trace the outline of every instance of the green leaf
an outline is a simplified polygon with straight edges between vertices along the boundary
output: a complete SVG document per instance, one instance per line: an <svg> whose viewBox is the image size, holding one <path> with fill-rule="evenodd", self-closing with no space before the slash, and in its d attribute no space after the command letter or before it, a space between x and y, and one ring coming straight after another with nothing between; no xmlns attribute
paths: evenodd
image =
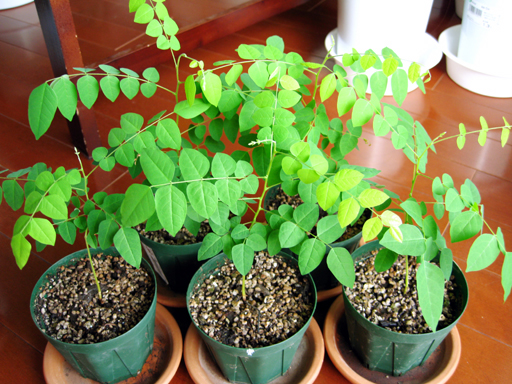
<svg viewBox="0 0 512 384"><path fill-rule="evenodd" d="M74 116L76 112L78 99L76 86L70 81L68 77L62 76L58 81L54 83L52 87L57 97L57 102L58 108L62 115L67 119L71 121Z"/></svg>
<svg viewBox="0 0 512 384"><path fill-rule="evenodd" d="M290 147L290 152L301 161L305 162L309 159L310 155L310 147L308 143L304 142L297 142Z"/></svg>
<svg viewBox="0 0 512 384"><path fill-rule="evenodd" d="M77 86L78 92L80 96L80 99L85 106L90 109L94 104L99 94L99 84L97 80L92 76L86 75L88 76L83 76L79 78L77 82Z"/></svg>
<svg viewBox="0 0 512 384"><path fill-rule="evenodd" d="M288 90L281 90L278 94L278 101L280 105L284 108L289 108L295 106L301 99L301 95L298 93L294 91Z"/></svg>
<svg viewBox="0 0 512 384"><path fill-rule="evenodd" d="M131 100L132 99L138 94L140 86L138 80L133 78L125 78L120 81L120 88L123 93L127 98Z"/></svg>
<svg viewBox="0 0 512 384"><path fill-rule="evenodd" d="M467 263L466 272L477 271L481 270L486 268L494 262L498 256L500 252L497 241L496 236L489 234L481 234L475 241L471 247L468 256Z"/></svg>
<svg viewBox="0 0 512 384"><path fill-rule="evenodd" d="M367 123L373 116L373 107L369 101L359 98L355 103L353 108L352 121L355 126L361 126Z"/></svg>
<svg viewBox="0 0 512 384"><path fill-rule="evenodd" d="M284 222L279 229L279 239L281 247L288 248L292 247L298 244L305 238L305 234L303 230L296 225L295 223L291 222Z"/></svg>
<svg viewBox="0 0 512 384"><path fill-rule="evenodd" d="M208 233L204 238L201 246L198 252L198 260L200 261L208 259L216 255L222 251L223 247L223 241L221 237L213 233Z"/></svg>
<svg viewBox="0 0 512 384"><path fill-rule="evenodd" d="M408 80L407 73L402 69L397 69L393 74L391 80L391 84L392 88L393 96L398 105L402 105L402 104L405 99L407 95L408 85Z"/></svg>
<svg viewBox="0 0 512 384"><path fill-rule="evenodd" d="M383 223L379 217L374 217L369 219L364 223L362 231L362 236L364 240L368 242L369 241L375 238L381 231L383 227Z"/></svg>
<svg viewBox="0 0 512 384"><path fill-rule="evenodd" d="M142 256L142 252L141 243L138 232L134 228L121 227L117 232L114 237L113 241L114 245L126 262L136 268L140 267Z"/></svg>
<svg viewBox="0 0 512 384"><path fill-rule="evenodd" d="M465 211L459 214L450 224L450 236L453 243L469 239L479 233L482 229L483 221L480 215L476 212L469 210L471 211Z"/></svg>
<svg viewBox="0 0 512 384"><path fill-rule="evenodd" d="M49 195L44 197L41 203L40 209L43 214L48 217L57 220L64 220L68 217L68 212L66 204L61 196L57 195Z"/></svg>
<svg viewBox="0 0 512 384"><path fill-rule="evenodd" d="M28 240L21 234L17 234L12 237L11 242L11 246L17 265L21 270L26 264L30 255L32 246Z"/></svg>
<svg viewBox="0 0 512 384"><path fill-rule="evenodd" d="M387 57L382 64L382 70L385 75L388 76L392 75L397 70L399 63L396 59L392 57Z"/></svg>
<svg viewBox="0 0 512 384"><path fill-rule="evenodd" d="M146 24L150 22L154 17L154 11L152 7L148 4L144 3L137 8L134 18L134 22L137 23L142 24Z"/></svg>
<svg viewBox="0 0 512 384"><path fill-rule="evenodd" d="M235 176L238 178L242 178L247 176L251 174L253 172L253 168L249 162L243 160L239 160L236 164L235 172Z"/></svg>
<svg viewBox="0 0 512 384"><path fill-rule="evenodd" d="M364 208L368 208L380 205L384 203L389 198L387 194L379 190L375 189L366 189L362 191L358 198L360 205Z"/></svg>
<svg viewBox="0 0 512 384"><path fill-rule="evenodd" d="M348 169L342 169L335 174L334 182L338 188L342 192L347 191L357 186L364 177L364 174L356 170Z"/></svg>
<svg viewBox="0 0 512 384"><path fill-rule="evenodd" d="M252 249L256 252L264 250L267 248L267 244L265 238L258 234L250 234L246 241L246 244Z"/></svg>
<svg viewBox="0 0 512 384"><path fill-rule="evenodd" d="M504 262L502 268L502 286L504 290L504 301L506 301L509 295L512 288L512 252L506 252Z"/></svg>
<svg viewBox="0 0 512 384"><path fill-rule="evenodd" d="M245 193L252 194L256 194L257 191L259 187L259 180L257 176L253 174L252 174L241 180L240 181L239 183L242 189Z"/></svg>
<svg viewBox="0 0 512 384"><path fill-rule="evenodd" d="M232 249L232 255L233 261L238 272L244 276L248 274L252 267L253 262L254 258L254 252L248 245L244 244L236 244Z"/></svg>
<svg viewBox="0 0 512 384"><path fill-rule="evenodd" d="M152 83L144 83L140 85L140 89L143 95L147 98L148 98L152 97L155 93L157 89L157 88L156 84Z"/></svg>
<svg viewBox="0 0 512 384"><path fill-rule="evenodd" d="M191 119L200 115L211 107L211 105L205 102L200 99L195 99L192 106L189 105L188 101L185 100L178 103L175 107L174 112L180 116L186 119Z"/></svg>
<svg viewBox="0 0 512 384"><path fill-rule="evenodd" d="M440 268L428 262L422 262L418 268L417 273L417 281L418 297L423 316L428 325L435 331L437 327L443 308L444 294L444 285L445 281L443 273Z"/></svg>
<svg viewBox="0 0 512 384"><path fill-rule="evenodd" d="M155 206L159 221L166 230L174 237L182 227L185 221L187 213L187 202L184 193L174 186L167 186L158 189L155 195Z"/></svg>
<svg viewBox="0 0 512 384"><path fill-rule="evenodd" d="M98 238L99 244L102 249L105 249L111 246L114 242L114 237L120 228L118 224L112 219L107 219L99 223L98 232ZM60 225L59 228L60 231Z"/></svg>
<svg viewBox="0 0 512 384"><path fill-rule="evenodd" d="M250 231L249 230L246 226L242 224L237 224L233 229L231 233L231 237L235 240L242 240L246 238L250 235Z"/></svg>
<svg viewBox="0 0 512 384"><path fill-rule="evenodd" d="M296 208L293 212L293 218L296 224L301 228L306 231L310 231L317 222L319 217L319 209L317 204L307 203L303 203Z"/></svg>
<svg viewBox="0 0 512 384"><path fill-rule="evenodd" d="M114 167L116 163L115 158L113 157L108 157L103 159L99 162L99 164L100 168L105 171L107 172L111 171Z"/></svg>
<svg viewBox="0 0 512 384"><path fill-rule="evenodd" d="M443 248L441 251L439 261L440 263L440 267L443 273L445 280L449 281L452 274L453 264L453 256L452 251L448 248Z"/></svg>
<svg viewBox="0 0 512 384"><path fill-rule="evenodd" d="M224 153L217 153L214 157L212 163L212 173L213 177L218 178L226 177L231 176L234 172L236 168L236 162L232 158L232 157Z"/></svg>
<svg viewBox="0 0 512 384"><path fill-rule="evenodd" d="M426 248L425 239L420 229L412 225L406 224L402 224L398 229L400 230L403 236L402 242L397 241L392 235L391 230L387 231L380 242L381 245L399 254L414 256L421 256L425 252Z"/></svg>
<svg viewBox="0 0 512 384"><path fill-rule="evenodd" d="M190 183L187 187L187 195L191 205L198 214L206 218L208 218L216 212L219 198L217 190L215 186L209 182L203 181L197 181Z"/></svg>
<svg viewBox="0 0 512 384"><path fill-rule="evenodd" d="M120 90L120 82L118 78L114 76L104 76L100 81L100 86L104 94L110 101L114 102L117 98L119 96Z"/></svg>
<svg viewBox="0 0 512 384"><path fill-rule="evenodd" d="M33 218L29 227L28 234L33 238L43 244L51 245L55 245L56 236L56 232L53 226L49 220L41 218Z"/></svg>
<svg viewBox="0 0 512 384"><path fill-rule="evenodd" d="M450 212L460 212L465 207L463 202L460 196L457 191L453 188L449 188L446 194L445 198L446 210Z"/></svg>
<svg viewBox="0 0 512 384"><path fill-rule="evenodd" d="M269 75L267 69L267 65L266 63L261 61L257 61L249 67L248 72L249 75L256 84L257 85L261 88L265 88L267 82L269 78Z"/></svg>
<svg viewBox="0 0 512 384"><path fill-rule="evenodd" d="M222 84L219 76L208 70L200 82L201 88L206 98L211 105L217 106L221 98Z"/></svg>
<svg viewBox="0 0 512 384"><path fill-rule="evenodd" d="M329 74L323 78L320 87L320 96L321 102L323 102L329 98L334 92L336 88L336 77L334 73Z"/></svg>
<svg viewBox="0 0 512 384"><path fill-rule="evenodd" d="M325 254L326 249L324 244L320 241L316 239L312 238L304 241L301 246L298 258L298 263L301 274L305 275L311 272L316 269L321 262Z"/></svg>
<svg viewBox="0 0 512 384"><path fill-rule="evenodd" d="M172 160L165 153L158 149L145 149L140 155L140 160L142 168L149 182L153 185L158 185L170 183L174 176L175 166Z"/></svg>
<svg viewBox="0 0 512 384"><path fill-rule="evenodd" d="M149 23L146 28L146 29L145 33L149 36L154 37L158 37L163 34L163 29L161 24L160 23L157 19L152 19Z"/></svg>
<svg viewBox="0 0 512 384"><path fill-rule="evenodd" d="M139 184L132 184L127 190L121 205L120 210L122 217L122 223L126 226L133 227L145 221L150 217L151 217L155 210L155 202L151 188L145 185Z"/></svg>
<svg viewBox="0 0 512 384"><path fill-rule="evenodd" d="M335 183L328 180L327 181L319 185L316 192L318 203L323 210L327 210L333 206L340 195L340 192Z"/></svg>
<svg viewBox="0 0 512 384"><path fill-rule="evenodd" d="M182 174L184 180L195 180L202 179L207 173L210 167L210 164L207 158L202 153L197 150L185 148L181 152L179 159L179 163Z"/></svg>
<svg viewBox="0 0 512 384"><path fill-rule="evenodd" d="M130 167L134 165L135 157L135 153L133 147L133 145L129 142L130 143L126 143L122 146L117 149L114 155L117 162L122 165L126 167Z"/></svg>
<svg viewBox="0 0 512 384"><path fill-rule="evenodd" d="M283 75L280 80L281 86L286 90L296 90L300 88L300 84L297 81L297 80L292 77L288 75Z"/></svg>
<svg viewBox="0 0 512 384"><path fill-rule="evenodd" d="M350 111L356 102L356 95L354 89L350 87L343 87L339 92L337 103L337 112L340 117Z"/></svg>
<svg viewBox="0 0 512 384"><path fill-rule="evenodd" d="M17 181L13 180L5 180L2 184L4 197L6 202L10 206L12 210L16 211L23 205L24 199L24 194L23 190ZM50 173L51 178L53 178Z"/></svg>
<svg viewBox="0 0 512 384"><path fill-rule="evenodd" d="M384 248L379 251L374 260L374 267L376 272L380 273L385 271L392 267L397 259L398 255L394 252L388 249Z"/></svg>
<svg viewBox="0 0 512 384"><path fill-rule="evenodd" d="M54 91L48 84L44 83L33 90L30 95L29 98L28 116L31 129L37 140L48 130L53 119L58 106L58 101L57 96Z"/></svg>
<svg viewBox="0 0 512 384"><path fill-rule="evenodd" d="M236 64L231 67L231 68L226 75L225 80L228 85L231 86L236 82L243 71L243 66L240 64Z"/></svg>
<svg viewBox="0 0 512 384"><path fill-rule="evenodd" d="M381 214L381 218L383 225L391 227L398 227L402 224L402 220L401 219L398 215L393 212L389 210L387 210Z"/></svg>
<svg viewBox="0 0 512 384"><path fill-rule="evenodd" d="M177 124L173 119L164 119L159 121L156 128L156 132L158 139L158 143L160 147L165 148L170 148L176 150L181 149L181 144L182 140L181 137L181 133Z"/></svg>
<svg viewBox="0 0 512 384"><path fill-rule="evenodd" d="M353 260L350 254L347 249L340 247L331 249L327 257L327 264L329 269L340 283L343 285L352 288L355 282L355 270Z"/></svg>
<svg viewBox="0 0 512 384"><path fill-rule="evenodd" d="M502 128L501 137L501 144L503 148L507 143L510 135L510 131L511 131L510 127L504 127Z"/></svg>
<svg viewBox="0 0 512 384"><path fill-rule="evenodd" d="M163 17L164 23L164 32L170 36L173 36L177 34L179 30L179 28L176 22L172 18L167 15L168 16L163 15L166 17Z"/></svg>
<svg viewBox="0 0 512 384"><path fill-rule="evenodd" d="M74 244L76 237L76 227L72 222L66 221L61 223L58 227L58 231L63 240L67 242L69 244Z"/></svg>
<svg viewBox="0 0 512 384"><path fill-rule="evenodd" d="M242 59L247 60L254 60L260 58L261 54L261 52L256 48L250 45L242 44L241 44L236 51L238 52L238 54Z"/></svg>
<svg viewBox="0 0 512 384"><path fill-rule="evenodd" d="M346 227L352 223L357 217L359 213L361 205L353 198L351 197L342 201L339 206L337 215L339 223L341 227Z"/></svg>
<svg viewBox="0 0 512 384"><path fill-rule="evenodd" d="M318 221L317 228L317 235L319 239L328 244L332 243L337 240L343 235L344 229L340 225L338 219L336 215L331 215L322 218Z"/></svg>
<svg viewBox="0 0 512 384"><path fill-rule="evenodd" d="M381 71L376 71L371 75L370 80L370 85L372 93L376 95L379 100L384 96L387 87L388 79L386 75Z"/></svg>
<svg viewBox="0 0 512 384"><path fill-rule="evenodd" d="M403 208L406 213L413 218L418 225L422 226L423 221L422 214L420 206L416 201L415 199L411 198L400 204L400 207ZM391 211L386 211L389 212Z"/></svg>

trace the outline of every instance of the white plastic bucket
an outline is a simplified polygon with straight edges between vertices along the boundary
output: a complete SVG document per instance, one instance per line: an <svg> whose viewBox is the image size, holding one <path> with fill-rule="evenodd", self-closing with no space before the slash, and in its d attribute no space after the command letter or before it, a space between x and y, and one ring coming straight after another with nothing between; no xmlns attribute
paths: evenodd
<svg viewBox="0 0 512 384"><path fill-rule="evenodd" d="M512 50L509 48L512 40L512 0L466 0L465 3L457 58L484 72L490 72L496 75L505 76L510 73L512 58Z"/></svg>

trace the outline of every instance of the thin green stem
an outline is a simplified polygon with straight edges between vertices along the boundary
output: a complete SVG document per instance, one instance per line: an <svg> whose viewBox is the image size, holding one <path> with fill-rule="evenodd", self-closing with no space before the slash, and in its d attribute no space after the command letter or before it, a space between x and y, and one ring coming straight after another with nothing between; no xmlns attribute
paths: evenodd
<svg viewBox="0 0 512 384"><path fill-rule="evenodd" d="M102 295L101 288L95 269L92 256L91 254L89 245L87 241L87 237L89 233L89 232L88 228L85 232L85 240L88 256L90 263L91 269L98 292L99 299L102 300Z"/></svg>

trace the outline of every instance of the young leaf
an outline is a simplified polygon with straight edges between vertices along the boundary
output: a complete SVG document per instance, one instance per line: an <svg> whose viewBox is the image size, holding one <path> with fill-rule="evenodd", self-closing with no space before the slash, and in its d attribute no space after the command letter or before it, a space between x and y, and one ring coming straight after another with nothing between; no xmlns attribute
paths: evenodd
<svg viewBox="0 0 512 384"><path fill-rule="evenodd" d="M300 88L300 84L292 77L288 75L285 75L281 77L280 82L282 87L287 90L296 90Z"/></svg>
<svg viewBox="0 0 512 384"><path fill-rule="evenodd" d="M371 75L370 80L370 85L372 93L376 95L380 101L384 95L387 87L388 81L388 77L381 71L376 71Z"/></svg>
<svg viewBox="0 0 512 384"><path fill-rule="evenodd" d="M219 76L210 71L208 71L201 80L200 84L206 98L211 105L217 106L221 97L222 87L222 83Z"/></svg>
<svg viewBox="0 0 512 384"><path fill-rule="evenodd" d="M244 244L236 244L232 249L232 255L233 261L238 272L244 276L248 274L252 267L254 259L254 250L249 247L248 245Z"/></svg>
<svg viewBox="0 0 512 384"><path fill-rule="evenodd" d="M353 260L350 254L347 249L340 247L331 249L327 257L327 264L329 269L341 284L348 287L353 287L355 280L355 270Z"/></svg>
<svg viewBox="0 0 512 384"><path fill-rule="evenodd" d="M361 192L358 198L360 205L364 208L368 208L380 205L384 203L389 198L387 194L379 190L375 189L366 189Z"/></svg>
<svg viewBox="0 0 512 384"><path fill-rule="evenodd" d="M31 249L32 247L30 243L23 234L20 233L13 236L11 240L11 246L17 265L21 270L26 264L30 255Z"/></svg>
<svg viewBox="0 0 512 384"><path fill-rule="evenodd" d="M358 98L353 107L352 117L352 121L355 126L361 126L367 123L373 116L373 107L370 102L365 99Z"/></svg>
<svg viewBox="0 0 512 384"><path fill-rule="evenodd" d="M243 66L240 64L236 64L231 67L231 68L226 75L225 80L228 85L231 86L236 82L243 71Z"/></svg>
<svg viewBox="0 0 512 384"><path fill-rule="evenodd" d="M53 226L49 220L41 218L33 218L29 228L28 234L33 238L43 244L55 245L56 236L56 232Z"/></svg>
<svg viewBox="0 0 512 384"><path fill-rule="evenodd" d="M149 4L145 3L139 6L136 11L134 18L134 22L137 23L142 24L146 24L150 22L154 17L154 10Z"/></svg>
<svg viewBox="0 0 512 384"><path fill-rule="evenodd" d="M337 215L339 223L341 227L346 227L352 223L357 217L359 213L361 205L353 198L349 198L342 201L339 206L338 211L338 215Z"/></svg>
<svg viewBox="0 0 512 384"><path fill-rule="evenodd" d="M393 74L391 80L391 84L392 88L393 96L398 105L402 105L402 104L405 99L407 95L408 86L408 82L407 73L402 69L397 69Z"/></svg>
<svg viewBox="0 0 512 384"><path fill-rule="evenodd" d="M504 290L504 301L506 301L511 291L512 287L512 252L506 252L504 262L502 268L502 286Z"/></svg>
<svg viewBox="0 0 512 384"><path fill-rule="evenodd" d="M340 195L340 191L334 183L329 180L319 185L316 192L318 203L323 210L327 210L333 206Z"/></svg>
<svg viewBox="0 0 512 384"><path fill-rule="evenodd" d="M329 98L334 92L336 88L336 77L334 73L329 74L323 78L320 87L320 97L322 102L323 102Z"/></svg>
<svg viewBox="0 0 512 384"><path fill-rule="evenodd" d="M61 196L57 195L48 195L43 198L40 208L42 213L46 216L56 220L64 220L68 217L68 212L66 204Z"/></svg>
<svg viewBox="0 0 512 384"><path fill-rule="evenodd" d="M383 223L379 217L374 217L369 219L364 223L362 232L362 236L364 240L368 242L369 241L375 238L381 231L383 227Z"/></svg>
<svg viewBox="0 0 512 384"><path fill-rule="evenodd" d="M266 63L261 61L257 61L249 67L248 73L252 80L261 88L265 88L265 86L269 78L269 76Z"/></svg>
<svg viewBox="0 0 512 384"><path fill-rule="evenodd" d="M222 238L214 233L208 233L204 238L200 248L198 252L198 260L200 261L208 259L216 255L222 251L224 244Z"/></svg>
<svg viewBox="0 0 512 384"><path fill-rule="evenodd" d="M356 170L350 169L342 169L335 174L334 182L340 191L344 192L349 190L357 186L361 181L364 177L364 174Z"/></svg>
<svg viewBox="0 0 512 384"><path fill-rule="evenodd" d="M337 110L340 117L350 111L356 102L356 95L354 89L350 87L343 87L339 92L337 103Z"/></svg>
<svg viewBox="0 0 512 384"><path fill-rule="evenodd" d="M414 256L421 256L425 252L426 248L425 239L420 229L412 225L407 224L403 224L398 227L403 236L402 242L397 241L391 233L392 227L384 235L380 243L383 246L399 254Z"/></svg>
<svg viewBox="0 0 512 384"><path fill-rule="evenodd" d="M44 83L33 90L29 97L28 115L30 128L38 140L48 129L53 119L58 106L58 99L53 89L48 84Z"/></svg>

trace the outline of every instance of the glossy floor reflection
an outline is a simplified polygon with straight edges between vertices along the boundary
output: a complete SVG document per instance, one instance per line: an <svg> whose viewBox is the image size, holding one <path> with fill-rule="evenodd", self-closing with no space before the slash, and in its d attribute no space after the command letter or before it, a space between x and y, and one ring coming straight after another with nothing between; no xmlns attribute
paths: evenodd
<svg viewBox="0 0 512 384"><path fill-rule="evenodd" d="M52 75L34 5L30 4L19 8L0 12L0 163L0 169L19 169L29 166L42 159L50 166L65 165L72 168L77 165L64 119L57 119L47 135L37 142L28 128L27 108L30 91ZM42 360L45 342L32 323L28 307L30 293L37 279L51 263L84 246L79 242L72 247L60 241L56 247L33 254L24 271L19 271L9 250L12 227L17 217L4 203L0 207L0 240L2 256L0 262L0 381L7 383L43 383ZM508 383L512 374L512 334L510 330L512 310L511 300L504 304L499 274L502 260L481 273L467 273L470 289L469 306L458 327L462 340L462 356L457 371L449 383ZM507 246L512 248L512 209L509 203L512 192L512 144L501 148L499 135L491 134L485 147L479 147L476 137L468 137L466 149L460 152L453 141L439 144L437 157L431 157L427 169L429 175L439 176L444 172L450 173L458 186L468 177L479 186L486 209L486 217L494 228L501 226ZM188 53L191 57L199 58L210 64L220 59L235 58L234 49L241 43L263 43L269 35L281 35L288 49L298 51L305 60L320 62L325 52L324 37L336 27L336 0L311 0L304 5L263 21ZM502 115L512 122L512 99L497 99L474 94L456 85L447 75L444 58L432 71L432 81L428 83L426 96L417 90L409 94L404 107L427 128L432 137L445 132L449 135L457 134L459 122L463 122L469 131L479 127L479 116L485 116L490 126L502 125ZM394 150L389 137L375 137L370 126L364 128L363 136L369 143L360 145L360 151L351 155L351 160L359 164L386 169L375 179L405 197L408 191L407 181L412 169L407 159ZM103 141L108 128L118 126L119 116L128 108L142 110L147 118L166 108L169 99L157 98L148 102L138 97L135 101L124 101L114 104L101 99L95 111ZM436 38L445 29L460 22L454 12L454 1L435 1L428 30ZM84 32L82 51L92 62L113 47L118 45L116 33L123 31L113 27L103 46L102 39L91 32ZM95 0L90 7L76 1L71 2L81 9L77 30L87 31L90 25L88 7L97 12L110 12L126 2L119 0ZM114 191L130 182L126 174L115 170L109 173L100 173L92 180L96 188ZM316 383L346 383L346 379L336 370L327 356ZM456 244L452 247L456 259L464 269L469 246ZM172 383L192 383L183 361ZM171 310L185 331L189 323L185 310ZM420 193L431 194L429 180L421 180L417 187ZM320 324L328 304L322 304L317 318ZM172 74L167 74L161 79L169 85L173 82ZM201 10L201 0L195 0L187 4ZM335 103L329 102L329 110L335 113ZM164 71L170 66L164 63L158 67ZM219 7L231 0L214 2ZM104 31L100 28L93 28L100 36Z"/></svg>

